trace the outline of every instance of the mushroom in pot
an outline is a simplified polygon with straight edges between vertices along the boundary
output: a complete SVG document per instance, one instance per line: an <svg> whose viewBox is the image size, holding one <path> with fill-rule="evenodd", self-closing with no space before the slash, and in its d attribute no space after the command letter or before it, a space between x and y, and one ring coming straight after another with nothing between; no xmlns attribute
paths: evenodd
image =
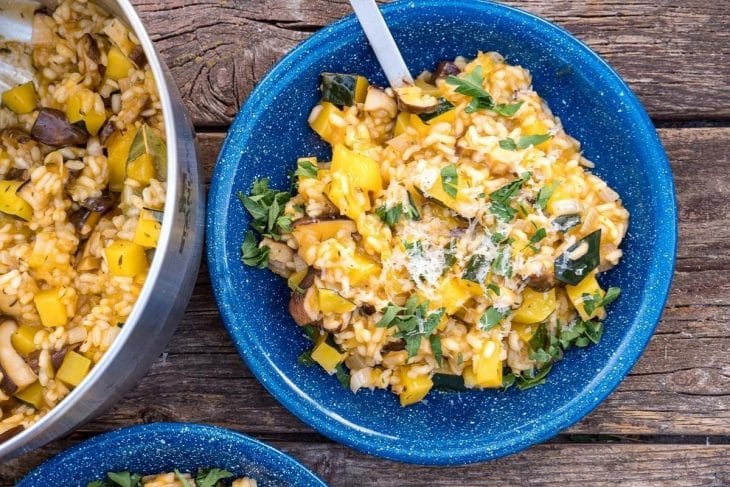
<svg viewBox="0 0 730 487"><path fill-rule="evenodd" d="M87 33L82 36L77 45L78 64L79 72L86 77L90 86L95 88L99 84L102 78L102 74L99 68L101 64L101 54L97 43L91 34Z"/></svg>
<svg viewBox="0 0 730 487"><path fill-rule="evenodd" d="M47 145L54 147L79 146L86 144L89 137L88 132L76 125L70 123L64 113L59 110L48 108L42 108L39 112L38 116L31 130L31 136L36 140Z"/></svg>
<svg viewBox="0 0 730 487"><path fill-rule="evenodd" d="M316 289L313 285L316 272L311 267L305 276L298 286L303 292L297 291L292 292L290 299L288 308L291 315L295 322L300 326L304 326L313 323L318 320L319 314L313 310L307 304L316 298Z"/></svg>
<svg viewBox="0 0 730 487"><path fill-rule="evenodd" d="M366 112L375 112L382 111L392 118L397 115L397 103L381 89L369 86L363 108Z"/></svg>
<svg viewBox="0 0 730 487"><path fill-rule="evenodd" d="M11 341L11 337L18 327L14 321L10 320L5 320L0 326L0 365L18 389L23 389L36 381L37 377L31 368L18 353L14 348Z"/></svg>
<svg viewBox="0 0 730 487"><path fill-rule="evenodd" d="M397 96L398 108L402 111L417 114L429 113L433 112L438 108L439 104L438 98L426 93L418 86L405 86L394 89Z"/></svg>

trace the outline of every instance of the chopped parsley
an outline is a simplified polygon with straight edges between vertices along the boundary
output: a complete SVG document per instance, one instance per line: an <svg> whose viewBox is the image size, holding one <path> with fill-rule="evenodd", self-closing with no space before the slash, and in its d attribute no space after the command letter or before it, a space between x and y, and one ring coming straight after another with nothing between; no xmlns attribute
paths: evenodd
<svg viewBox="0 0 730 487"><path fill-rule="evenodd" d="M481 254L474 254L469 259L466 265L462 278L479 284L483 283L489 268L489 263L485 255Z"/></svg>
<svg viewBox="0 0 730 487"><path fill-rule="evenodd" d="M447 79L447 83L456 87L454 91L457 93L470 96L472 99L465 109L466 113L472 113L480 110L487 109L492 110L498 114L507 117L511 117L519 110L524 102L520 102L505 104L496 104L492 97L483 87L484 78L482 66L477 66L471 72L466 74L462 77L450 76Z"/></svg>
<svg viewBox="0 0 730 487"><path fill-rule="evenodd" d="M507 277L512 277L511 248L509 245L503 245L499 250L496 257L492 263L491 270L497 275Z"/></svg>
<svg viewBox="0 0 730 487"><path fill-rule="evenodd" d="M528 247L532 249L533 251L537 252L538 250L536 244L543 240L547 235L546 229L541 227L536 230L536 232L532 236L529 241Z"/></svg>
<svg viewBox="0 0 730 487"><path fill-rule="evenodd" d="M115 485L122 487L137 487L141 485L141 475L127 471L123 471L119 472L108 472L107 475L108 479Z"/></svg>
<svg viewBox="0 0 730 487"><path fill-rule="evenodd" d="M528 149L529 147L538 145L552 138L552 134L536 134L534 135L529 135L523 136L516 142L510 137L499 141L499 146L503 149L513 151Z"/></svg>
<svg viewBox="0 0 730 487"><path fill-rule="evenodd" d="M434 358L440 368L442 365L442 353L441 340L440 336L436 335L432 335L430 338L430 344Z"/></svg>
<svg viewBox="0 0 730 487"><path fill-rule="evenodd" d="M254 182L249 197L240 191L238 195L239 199L252 217L251 227L264 236L277 240L281 240L281 234L290 232L292 221L290 217L283 215L286 203L290 200L291 196L288 192L271 189L267 178L263 178Z"/></svg>
<svg viewBox="0 0 730 487"><path fill-rule="evenodd" d="M497 296L499 296L501 291L500 292L500 287L496 284L494 283L490 283L486 285L487 290L490 291Z"/></svg>
<svg viewBox="0 0 730 487"><path fill-rule="evenodd" d="M501 187L490 194L490 210L495 217L500 220L505 222L509 222L513 220L518 211L510 206L511 202L518 193L526 181L531 177L531 173L525 172L521 178L513 181Z"/></svg>
<svg viewBox="0 0 730 487"><path fill-rule="evenodd" d="M350 375L347 368L344 364L341 363L336 366L335 370L335 374L337 379L342 387L346 389L350 387Z"/></svg>
<svg viewBox="0 0 730 487"><path fill-rule="evenodd" d="M486 331L490 330L496 326L510 313L509 309L500 311L500 310L490 305L481 317L478 322L479 329Z"/></svg>
<svg viewBox="0 0 730 487"><path fill-rule="evenodd" d="M447 194L453 198L457 197L458 189L458 174L456 169L456 165L453 163L446 166L442 169L440 173L442 186L444 190Z"/></svg>
<svg viewBox="0 0 730 487"><path fill-rule="evenodd" d="M599 291L595 291L593 295L586 293L582 294L583 302L583 306L585 311L588 315L592 315L597 308L605 307L615 301L620 296L620 288L616 287L610 287L602 298Z"/></svg>
<svg viewBox="0 0 730 487"><path fill-rule="evenodd" d="M390 303L381 310L382 318L376 323L376 327L394 327L398 330L393 336L404 339L409 359L417 354L422 338L429 339L435 331L445 312L445 308L440 308L434 312L428 313L428 301L419 304L417 295L412 295L407 301L403 307Z"/></svg>
<svg viewBox="0 0 730 487"><path fill-rule="evenodd" d="M603 332L603 326L602 322L595 320L584 321L580 319L576 319L572 324L567 327L561 327L558 338L560 344L563 350L567 350L574 346L582 348L587 346L592 343L597 344L602 336Z"/></svg>
<svg viewBox="0 0 730 487"><path fill-rule="evenodd" d="M515 103L507 104L498 104L494 106L492 110L498 114L507 117L511 117L520 109L524 102L520 101Z"/></svg>
<svg viewBox="0 0 730 487"><path fill-rule="evenodd" d="M400 218L403 211L403 207L401 203L400 203L387 209L386 205L382 205L374 210L376 214L386 225L393 227L397 223Z"/></svg>
<svg viewBox="0 0 730 487"><path fill-rule="evenodd" d="M243 263L249 266L260 268L266 268L268 264L270 248L267 246L258 247L255 235L250 229L246 234L241 249L242 255L241 259Z"/></svg>
<svg viewBox="0 0 730 487"><path fill-rule="evenodd" d="M316 158L299 158L297 161L297 168L294 175L305 178L317 178L318 172L318 168L316 162Z"/></svg>
<svg viewBox="0 0 730 487"><path fill-rule="evenodd" d="M421 215L416 205L410 192L408 194L408 206L405 208L404 213L408 219L416 221L421 219Z"/></svg>
<svg viewBox="0 0 730 487"><path fill-rule="evenodd" d="M553 182L542 186L538 193L537 199L535 203L536 208L544 210L546 207L549 200L552 195L558 184L557 182Z"/></svg>
<svg viewBox="0 0 730 487"><path fill-rule="evenodd" d="M444 266L443 273L445 273L455 264L457 260L456 253L456 244L455 240L451 240L444 248Z"/></svg>
<svg viewBox="0 0 730 487"><path fill-rule="evenodd" d="M224 479L233 477L234 474L226 470L215 468L211 468L207 469L199 469L195 479L196 487L218 487L220 481Z"/></svg>

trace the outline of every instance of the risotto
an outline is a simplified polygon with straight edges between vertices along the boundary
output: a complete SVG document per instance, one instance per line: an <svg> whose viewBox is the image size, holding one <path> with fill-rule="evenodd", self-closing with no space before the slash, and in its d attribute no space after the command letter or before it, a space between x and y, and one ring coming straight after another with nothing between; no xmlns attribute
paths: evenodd
<svg viewBox="0 0 730 487"><path fill-rule="evenodd" d="M26 44L0 40L4 66L14 66L27 77L22 83L4 87L0 117L0 438L5 439L27 427L52 408L82 381L117 338L140 292L157 243L165 195L166 160L163 123L156 85L139 42L125 25L94 4L81 0L64 0L52 12L40 9L33 14L32 42Z"/></svg>
<svg viewBox="0 0 730 487"><path fill-rule="evenodd" d="M591 171L593 164L582 156L579 143L568 135L542 99L532 89L529 71L507 64L498 53L480 53L473 61L457 58L419 76L414 85L391 90L374 87L362 76L332 73L321 74L321 99L309 116L310 127L333 148L331 163L307 157L298 160L295 174L296 194L270 189L266 178L255 182L249 195L238 195L253 219L241 249L244 264L268 268L287 279L291 292L289 312L315 344L299 360L320 366L352 390L390 388L404 406L421 401L433 389L529 388L544 382L553 363L570 347L584 347L601 339L607 306L619 297L619 288L604 289L596 277L618 263L629 216L617 193Z"/></svg>
<svg viewBox="0 0 730 487"><path fill-rule="evenodd" d="M88 483L87 487L198 487L257 487L257 481L248 477L235 478L234 473L218 468L198 469L196 476L187 473L182 473L177 469L172 472L163 473L145 476L127 471L117 472L108 472L105 480L96 480Z"/></svg>

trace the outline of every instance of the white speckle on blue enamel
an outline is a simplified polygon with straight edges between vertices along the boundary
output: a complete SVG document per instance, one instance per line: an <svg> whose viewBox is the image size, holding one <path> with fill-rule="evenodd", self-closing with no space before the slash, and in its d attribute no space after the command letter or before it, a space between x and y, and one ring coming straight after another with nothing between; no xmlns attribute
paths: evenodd
<svg viewBox="0 0 730 487"><path fill-rule="evenodd" d="M583 44L559 28L529 14L497 4L465 0L426 0L388 4L381 9L413 74L433 67L441 60L495 50L503 54L509 63L522 65L531 71L535 88L562 121L567 132L581 142L587 158L596 162L595 172L618 191L632 216L620 266L606 274L603 285L621 286L622 294L610 310L601 344L567 353L565 359L555 366L545 385L525 391L474 391L458 393L432 392L424 403L401 409L394 394L383 391L350 393L318 368L302 366L296 359L308 344L287 313L288 288L282 280L265 270L246 268L240 262L240 247L249 219L235 195L247 190L257 177L268 176L276 188L288 188L287 172L294 168L297 157L313 155L328 160L328 147L307 127L307 115L318 99L318 74L323 71L358 72L381 86L386 81L353 16L324 28L287 55L255 89L229 131L214 174L207 209L207 256L213 287L225 324L240 354L261 383L293 414L328 437L362 451L400 461L427 464L462 464L501 457L545 440L584 417L617 386L641 354L659 320L669 290L676 248L677 216L672 177L663 148L642 106L615 72Z"/></svg>
<svg viewBox="0 0 730 487"><path fill-rule="evenodd" d="M128 471L144 474L152 474L172 471L176 468L183 472L196 472L198 468L216 467L226 469L238 476L248 476L257 480L260 487L326 487L324 483L291 457L249 437L225 429L209 426L185 423L154 423L117 430L86 441L52 458L31 472L17 487L46 487L51 486L84 487L92 480L105 479L108 471Z"/></svg>

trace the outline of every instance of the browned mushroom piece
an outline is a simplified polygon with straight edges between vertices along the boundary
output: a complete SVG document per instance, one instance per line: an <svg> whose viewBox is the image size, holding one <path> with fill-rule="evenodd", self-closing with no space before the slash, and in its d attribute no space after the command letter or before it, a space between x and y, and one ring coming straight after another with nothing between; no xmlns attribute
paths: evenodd
<svg viewBox="0 0 730 487"><path fill-rule="evenodd" d="M103 74L98 70L101 65L101 53L97 43L90 33L86 33L79 40L77 46L78 66L79 72L87 78L92 87L96 87L100 82Z"/></svg>
<svg viewBox="0 0 730 487"><path fill-rule="evenodd" d="M310 312L304 302L312 299L313 293L316 292L315 287L311 287L302 293L296 291L291 294L288 308L290 314L298 326L305 326L311 324L317 321L320 316L314 312Z"/></svg>
<svg viewBox="0 0 730 487"><path fill-rule="evenodd" d="M40 370L40 358L41 350L35 350L26 357L26 362L33 372L37 375Z"/></svg>
<svg viewBox="0 0 730 487"><path fill-rule="evenodd" d="M88 198L82 202L80 207L69 215L69 221L73 224L74 228L81 238L84 239L88 237L94 229L100 220L102 215L114 207L116 203L115 199L108 193L105 193L100 196Z"/></svg>
<svg viewBox="0 0 730 487"><path fill-rule="evenodd" d="M106 144L107 140L114 132L116 128L113 122L109 119L107 119L101 128L98 134L99 139L102 144Z"/></svg>
<svg viewBox="0 0 730 487"><path fill-rule="evenodd" d="M89 137L88 132L82 128L69 122L65 114L59 110L48 108L41 108L37 118L31 130L31 135L35 140L47 145L54 147L79 146L85 145Z"/></svg>
<svg viewBox="0 0 730 487"><path fill-rule="evenodd" d="M27 170L18 168L11 168L5 175L4 179L9 180L20 180L24 181L28 179Z"/></svg>
<svg viewBox="0 0 730 487"><path fill-rule="evenodd" d="M386 353L396 351L400 351L405 349L405 339L398 339L387 343L381 348L382 353Z"/></svg>
<svg viewBox="0 0 730 487"><path fill-rule="evenodd" d="M433 112L438 108L439 104L438 98L426 93L418 86L404 86L395 89L399 110L407 112L417 114L429 113Z"/></svg>
<svg viewBox="0 0 730 487"><path fill-rule="evenodd" d="M366 315L373 315L376 311L376 309L373 305L369 304L365 304L361 306L361 308L362 312Z"/></svg>
<svg viewBox="0 0 730 487"><path fill-rule="evenodd" d="M66 355L69 350L68 344L60 349L52 351L51 356L51 363L53 367L56 371L60 368Z"/></svg>
<svg viewBox="0 0 730 487"><path fill-rule="evenodd" d="M290 265L294 259L294 250L282 242L278 242L270 238L266 237L261 240L258 248L269 247L269 253L268 268L276 274L282 277L287 278L293 273Z"/></svg>
<svg viewBox="0 0 730 487"><path fill-rule="evenodd" d="M1 443L24 431L24 426L20 425L12 427L0 432L0 443Z"/></svg>
<svg viewBox="0 0 730 487"><path fill-rule="evenodd" d="M326 214L315 217L303 217L293 221L291 225L293 229L294 228L307 225L314 224L327 221L334 221L341 220L344 222L350 222L351 220L335 214Z"/></svg>
<svg viewBox="0 0 730 487"><path fill-rule="evenodd" d="M450 61L441 61L436 68L432 75L432 83L434 83L439 79L443 79L453 75L454 76L458 75L461 71L459 67L454 63Z"/></svg>
<svg viewBox="0 0 730 487"><path fill-rule="evenodd" d="M144 67L147 63L147 59L145 53L143 49L140 45L136 45L130 52L128 58L139 68Z"/></svg>
<svg viewBox="0 0 730 487"><path fill-rule="evenodd" d="M539 292L544 292L548 291L556 286L557 282L554 276L554 274L551 269L550 271L546 271L539 275L533 274L526 276L525 279L527 286Z"/></svg>
<svg viewBox="0 0 730 487"><path fill-rule="evenodd" d="M2 379L0 379L0 391L11 397L18 389L18 386L15 384L2 367L0 367L0 374L2 375Z"/></svg>
<svg viewBox="0 0 730 487"><path fill-rule="evenodd" d="M369 112L379 112L381 111L386 113L391 117L396 117L398 107L396 101L385 93L382 89L371 86L369 86L368 89L363 107L364 111Z"/></svg>
<svg viewBox="0 0 730 487"><path fill-rule="evenodd" d="M116 203L116 200L110 193L106 192L101 195L102 196L90 197L80 203L81 207L85 208L93 212L101 213L105 213L114 207Z"/></svg>

